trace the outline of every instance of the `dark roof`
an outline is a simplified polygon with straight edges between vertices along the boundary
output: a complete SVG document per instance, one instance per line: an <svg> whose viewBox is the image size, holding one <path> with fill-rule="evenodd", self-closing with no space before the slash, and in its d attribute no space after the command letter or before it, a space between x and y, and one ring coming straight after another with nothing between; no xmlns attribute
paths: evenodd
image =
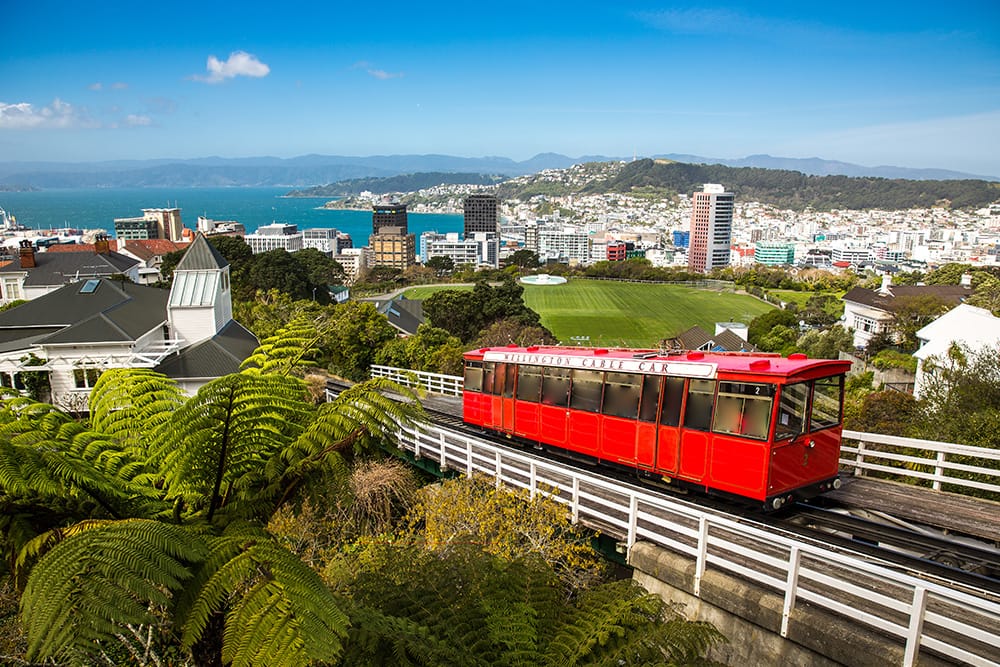
<svg viewBox="0 0 1000 667"><path fill-rule="evenodd" d="M191 346L165 359L154 370L175 379L196 378L214 378L238 372L241 363L260 345L256 336L232 319L224 328L212 338Z"/></svg>
<svg viewBox="0 0 1000 667"><path fill-rule="evenodd" d="M24 286L40 286L59 285L87 278L106 277L117 274L122 274L139 264L138 260L116 252L104 254L81 252L36 252L34 256L36 267L21 268L20 256L15 256L9 264L0 269L1 273L18 272L26 272Z"/></svg>
<svg viewBox="0 0 1000 667"><path fill-rule="evenodd" d="M0 312L0 339L21 347L27 344L63 344L114 341L133 341L166 321L168 290L101 278L97 288L88 294L79 292L86 281L74 282L9 310Z"/></svg>
<svg viewBox="0 0 1000 667"><path fill-rule="evenodd" d="M900 286L889 285L888 294L884 294L880 291L856 287L849 291L842 299L887 312L894 312L898 303L895 299L912 297L931 296L936 297L950 305L957 305L973 293L971 288L959 285L942 285Z"/></svg>
<svg viewBox="0 0 1000 667"><path fill-rule="evenodd" d="M190 245L174 271L182 271L186 270L193 271L216 270L228 266L228 262L205 238L203 234L199 233Z"/></svg>
<svg viewBox="0 0 1000 667"><path fill-rule="evenodd" d="M715 352L746 352L757 351L756 347L727 328L715 335L710 334L699 326L695 325L671 340L671 345L677 349L710 351Z"/></svg>
<svg viewBox="0 0 1000 667"><path fill-rule="evenodd" d="M401 297L378 305L378 310L388 318L390 324L404 333L411 335L416 334L419 325L425 322L422 310L422 300L408 300Z"/></svg>

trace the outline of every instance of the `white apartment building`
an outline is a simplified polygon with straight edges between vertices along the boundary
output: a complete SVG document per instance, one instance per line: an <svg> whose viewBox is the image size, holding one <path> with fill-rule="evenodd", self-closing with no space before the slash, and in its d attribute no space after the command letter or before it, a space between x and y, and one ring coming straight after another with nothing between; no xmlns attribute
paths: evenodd
<svg viewBox="0 0 1000 667"><path fill-rule="evenodd" d="M591 240L589 234L580 228L568 225L538 222L526 224L525 231L525 244L527 248L534 251L542 262L552 260L570 264L581 263L586 264L590 262L591 256Z"/></svg>
<svg viewBox="0 0 1000 667"><path fill-rule="evenodd" d="M346 248L332 258L343 266L348 283L352 283L370 267L373 259L371 250L365 246L361 248Z"/></svg>
<svg viewBox="0 0 1000 667"><path fill-rule="evenodd" d="M297 225L282 223L271 223L273 224L260 226L254 234L246 235L244 239L254 254L261 253L277 249L283 249L289 252L300 250L304 247L303 240L303 234L297 231Z"/></svg>
<svg viewBox="0 0 1000 667"><path fill-rule="evenodd" d="M338 230L331 228L312 228L303 231L303 246L306 248L314 248L328 255L333 256L339 254L339 247L338 242L339 234Z"/></svg>
<svg viewBox="0 0 1000 667"><path fill-rule="evenodd" d="M457 231L444 234L435 232L424 232L420 238L420 259L422 263L426 263L430 258L442 256L450 257L456 266L464 265L499 267L499 246L500 242L495 233L485 232L474 232L471 238L462 239Z"/></svg>

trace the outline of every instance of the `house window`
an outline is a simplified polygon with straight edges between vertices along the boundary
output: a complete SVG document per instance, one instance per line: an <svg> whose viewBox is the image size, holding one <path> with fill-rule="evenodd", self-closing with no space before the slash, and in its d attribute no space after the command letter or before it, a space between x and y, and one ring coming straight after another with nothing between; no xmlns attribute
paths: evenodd
<svg viewBox="0 0 1000 667"><path fill-rule="evenodd" d="M23 299L20 282L19 279L5 278L3 282L3 294L7 301L11 301Z"/></svg>
<svg viewBox="0 0 1000 667"><path fill-rule="evenodd" d="M88 389L93 387L96 383L102 372L100 368L76 368L74 371L74 379L75 387L79 389Z"/></svg>

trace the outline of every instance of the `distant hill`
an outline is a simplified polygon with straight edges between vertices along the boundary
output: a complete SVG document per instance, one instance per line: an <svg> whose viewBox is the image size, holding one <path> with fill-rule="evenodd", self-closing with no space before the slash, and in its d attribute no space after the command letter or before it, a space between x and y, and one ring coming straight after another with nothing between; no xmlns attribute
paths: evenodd
<svg viewBox="0 0 1000 667"><path fill-rule="evenodd" d="M691 193L702 188L704 183L721 183L743 201L757 201L792 210L802 210L809 206L818 210L883 208L893 210L941 205L957 208L981 207L1000 199L1000 183L977 180L915 180L838 176L810 176L797 171L749 167L735 168L726 166L657 161L647 159L629 163L616 175L605 180L591 182L583 189L590 193L623 192L653 189L674 193Z"/></svg>
<svg viewBox="0 0 1000 667"><path fill-rule="evenodd" d="M423 172L387 177L372 177L344 180L327 185L289 192L286 196L297 197L329 197L354 195L367 191L377 194L401 192L412 192L445 184L494 185L505 180L504 176L469 173Z"/></svg>
<svg viewBox="0 0 1000 667"><path fill-rule="evenodd" d="M41 188L263 186L285 186L291 188L306 188L345 180L432 172L498 174L513 177L551 169L564 169L579 163L620 161L624 158L593 155L574 158L555 153L542 153L523 161L495 156L469 158L435 154L366 156L306 155L287 159L268 156L237 158L208 157L192 159L125 160L87 163L27 162L0 162L0 185ZM657 157L693 164L722 164L727 166L793 170L812 175L841 175L917 179L961 179L968 178L999 179L937 169L911 169L896 167L868 167L817 158L801 159L757 155L736 159L708 158L694 155L664 154Z"/></svg>

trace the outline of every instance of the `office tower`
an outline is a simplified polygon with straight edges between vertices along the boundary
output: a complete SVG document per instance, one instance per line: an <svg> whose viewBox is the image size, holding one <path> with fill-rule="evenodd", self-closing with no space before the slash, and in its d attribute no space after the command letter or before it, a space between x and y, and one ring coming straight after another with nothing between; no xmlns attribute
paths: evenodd
<svg viewBox="0 0 1000 667"><path fill-rule="evenodd" d="M717 184L705 184L702 192L693 193L688 263L688 267L692 272L707 273L713 269L729 265L734 201L734 194L725 191L724 186Z"/></svg>
<svg viewBox="0 0 1000 667"><path fill-rule="evenodd" d="M377 204L373 206L373 212L372 223L373 235L379 234L379 230L385 227L397 227L404 236L408 233L407 214L407 206L404 204Z"/></svg>
<svg viewBox="0 0 1000 667"><path fill-rule="evenodd" d="M499 230L499 204L496 196L478 194L466 197L463 202L464 222L464 238L471 239L476 232L484 232L498 234Z"/></svg>

